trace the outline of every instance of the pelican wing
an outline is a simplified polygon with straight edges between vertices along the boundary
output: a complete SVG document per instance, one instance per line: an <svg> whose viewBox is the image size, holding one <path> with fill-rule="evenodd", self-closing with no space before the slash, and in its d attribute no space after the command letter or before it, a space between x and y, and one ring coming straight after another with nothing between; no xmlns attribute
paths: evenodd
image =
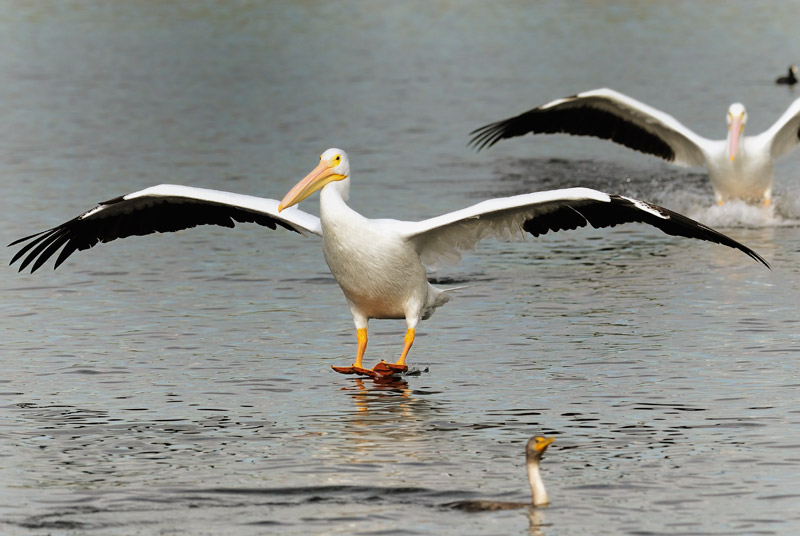
<svg viewBox="0 0 800 536"><path fill-rule="evenodd" d="M774 158L780 157L794 149L800 142L800 98L797 98L789 107L779 119L768 129L756 137L761 138L763 143L768 144L770 155Z"/></svg>
<svg viewBox="0 0 800 536"><path fill-rule="evenodd" d="M662 207L637 200L585 188L570 188L492 199L461 210L418 222L407 222L403 230L404 237L413 245L425 264L434 265L442 261L457 262L461 259L460 251L472 249L484 238L511 239L524 236L525 231L537 237L550 231L570 230L589 225L598 228L631 222L641 222L655 226L667 234L705 240L738 249L768 267L768 263L757 253L736 241L698 222Z"/></svg>
<svg viewBox="0 0 800 536"><path fill-rule="evenodd" d="M687 166L700 166L705 164L702 147L713 142L688 129L672 116L614 90L601 88L556 100L511 118L486 125L473 131L470 144L479 150L493 145L502 139L520 136L530 133L561 133L607 139L641 152L654 155L675 164Z"/></svg>
<svg viewBox="0 0 800 536"><path fill-rule="evenodd" d="M19 272L33 262L31 272L35 272L45 261L63 247L55 262L54 269L77 250L85 250L97 244L136 235L145 235L158 232L172 232L207 224L234 227L235 222L252 222L274 229L278 226L300 233L322 234L321 224L317 217L294 208L277 213L278 201L221 191L184 186L163 184L142 190L101 203L77 217L51 229L17 240L8 246L27 242L13 257L11 264L24 256Z"/></svg>

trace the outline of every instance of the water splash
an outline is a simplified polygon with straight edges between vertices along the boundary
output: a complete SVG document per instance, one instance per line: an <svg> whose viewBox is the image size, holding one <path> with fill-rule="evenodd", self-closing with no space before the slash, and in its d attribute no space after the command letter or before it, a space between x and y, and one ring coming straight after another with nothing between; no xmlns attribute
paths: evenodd
<svg viewBox="0 0 800 536"><path fill-rule="evenodd" d="M625 195L657 204L684 214L707 225L717 228L753 228L795 226L800 225L800 191L793 189L775 192L771 206L734 201L716 205L707 174L696 170L684 169L657 162L648 165L581 159L528 158L524 159L507 159L497 163L499 178L493 183L493 190L486 194L501 195L510 195L532 191L578 186L584 186L612 193Z"/></svg>
<svg viewBox="0 0 800 536"><path fill-rule="evenodd" d="M761 204L753 204L738 200L726 202L720 205L715 204L713 198L696 192L660 191L653 191L653 197L659 198L658 202L674 210L681 212L694 219L715 228L754 228L795 226L800 225L800 197L794 192L783 192L773 197L773 202L768 207Z"/></svg>
<svg viewBox="0 0 800 536"><path fill-rule="evenodd" d="M781 213L781 208L775 204L768 206L750 204L743 201L731 201L721 205L703 206L695 206L687 211L687 215L712 227L727 228L738 228L743 227L747 228L792 226L800 223L796 218Z"/></svg>

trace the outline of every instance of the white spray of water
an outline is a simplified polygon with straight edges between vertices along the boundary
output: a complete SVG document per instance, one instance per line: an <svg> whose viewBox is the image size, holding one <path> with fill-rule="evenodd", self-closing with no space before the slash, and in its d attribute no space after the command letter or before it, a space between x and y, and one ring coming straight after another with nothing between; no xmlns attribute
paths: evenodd
<svg viewBox="0 0 800 536"><path fill-rule="evenodd" d="M715 228L754 228L796 226L800 225L800 192L784 192L773 197L773 202L768 206L747 203L743 201L729 201L719 205L714 204L713 198L699 193L670 191L657 196L661 204L669 208L685 214L691 218Z"/></svg>

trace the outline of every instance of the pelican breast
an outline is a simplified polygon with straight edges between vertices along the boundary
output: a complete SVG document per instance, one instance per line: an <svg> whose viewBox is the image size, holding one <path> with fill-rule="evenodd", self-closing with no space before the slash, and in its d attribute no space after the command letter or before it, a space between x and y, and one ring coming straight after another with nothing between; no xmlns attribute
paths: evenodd
<svg viewBox="0 0 800 536"><path fill-rule="evenodd" d="M323 253L330 270L349 301L369 318L404 318L409 311L418 311L427 302L428 286L425 269L412 245L398 232L398 221L385 219L375 220L366 218L352 211L344 212L338 210L334 218L323 216Z"/></svg>

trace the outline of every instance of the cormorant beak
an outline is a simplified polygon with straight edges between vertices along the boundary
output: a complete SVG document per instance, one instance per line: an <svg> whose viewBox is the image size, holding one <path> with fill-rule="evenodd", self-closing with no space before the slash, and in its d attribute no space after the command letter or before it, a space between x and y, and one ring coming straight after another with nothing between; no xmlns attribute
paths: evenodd
<svg viewBox="0 0 800 536"><path fill-rule="evenodd" d="M555 439L554 437L541 437L543 438L538 438L536 444L535 448L542 454L549 446L549 445L553 443Z"/></svg>

